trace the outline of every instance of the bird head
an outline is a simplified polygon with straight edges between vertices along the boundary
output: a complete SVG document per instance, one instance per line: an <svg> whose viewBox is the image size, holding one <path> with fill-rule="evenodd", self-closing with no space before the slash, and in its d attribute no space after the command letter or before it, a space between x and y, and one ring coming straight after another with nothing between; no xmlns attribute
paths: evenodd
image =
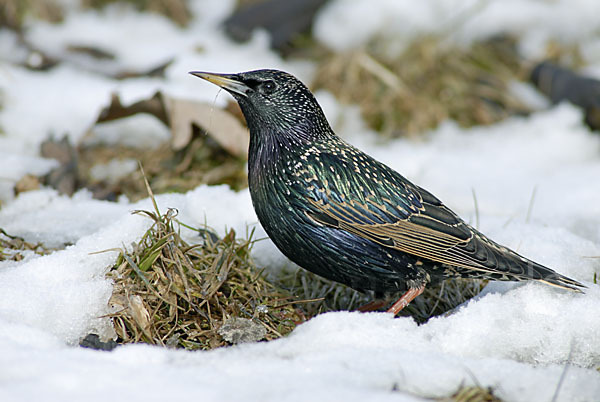
<svg viewBox="0 0 600 402"><path fill-rule="evenodd" d="M286 138L291 141L296 140L312 141L317 136L328 135L331 131L321 108L308 88L299 80L290 74L276 70L256 70L234 74L222 74L203 72L189 72L193 75L199 77L219 86L229 92L238 102L245 117L252 136L273 135Z"/></svg>

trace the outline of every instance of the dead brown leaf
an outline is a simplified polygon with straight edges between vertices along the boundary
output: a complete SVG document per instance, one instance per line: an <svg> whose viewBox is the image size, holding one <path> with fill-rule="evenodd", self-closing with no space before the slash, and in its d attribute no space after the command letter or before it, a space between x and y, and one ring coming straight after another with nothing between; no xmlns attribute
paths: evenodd
<svg viewBox="0 0 600 402"><path fill-rule="evenodd" d="M163 96L160 92L156 92L152 97L134 103L128 106L123 106L117 93L113 93L111 97L111 103L101 111L97 119L96 124L132 116L139 113L145 113L153 115L169 127L169 119L164 104Z"/></svg>
<svg viewBox="0 0 600 402"><path fill-rule="evenodd" d="M20 194L20 193L29 191L39 189L40 185L39 178L31 174L27 174L20 179L15 185L14 190L16 195Z"/></svg>
<svg viewBox="0 0 600 402"><path fill-rule="evenodd" d="M58 190L62 194L72 195L78 188L79 179L77 170L78 164L77 150L73 147L68 138L66 136L59 140L49 139L43 142L41 146L41 156L57 160L60 165L45 176L44 183Z"/></svg>
<svg viewBox="0 0 600 402"><path fill-rule="evenodd" d="M190 141L192 137L192 131L191 126L195 125L199 127L209 135L226 150L234 156L247 158L249 139L249 134L247 129L231 113L204 102L173 98L165 98L165 102L169 113L171 125L172 139L171 143L174 150L179 150L184 148Z"/></svg>
<svg viewBox="0 0 600 402"><path fill-rule="evenodd" d="M219 108L209 103L186 99L171 97L160 92L156 92L151 98L145 99L126 106L122 104L117 94L112 95L111 102L99 115L96 123L101 123L131 116L140 113L147 113L156 117L171 129L172 136L171 143L173 150L178 151L186 147L191 142L194 125L204 131L224 149L233 156L246 158L249 141L249 135L248 131L237 118L228 111Z"/></svg>

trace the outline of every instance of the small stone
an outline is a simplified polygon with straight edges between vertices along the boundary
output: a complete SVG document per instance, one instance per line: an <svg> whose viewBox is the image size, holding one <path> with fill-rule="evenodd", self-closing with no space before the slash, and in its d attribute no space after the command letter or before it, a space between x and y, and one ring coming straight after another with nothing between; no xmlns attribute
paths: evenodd
<svg viewBox="0 0 600 402"><path fill-rule="evenodd" d="M218 330L218 332L222 337L226 341L233 344L252 342L256 342L262 340L266 335L266 331L265 327L249 319L243 318L233 317L225 320L222 326Z"/></svg>
<svg viewBox="0 0 600 402"><path fill-rule="evenodd" d="M96 334L90 333L83 338L80 343L80 346L86 348L97 350L107 351L111 351L119 345L115 341L110 339L106 342L101 340L100 336Z"/></svg>

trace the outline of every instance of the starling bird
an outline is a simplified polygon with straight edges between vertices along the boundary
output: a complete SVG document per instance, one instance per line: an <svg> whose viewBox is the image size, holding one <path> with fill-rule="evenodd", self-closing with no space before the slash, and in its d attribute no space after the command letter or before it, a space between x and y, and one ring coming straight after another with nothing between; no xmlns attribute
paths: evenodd
<svg viewBox="0 0 600 402"><path fill-rule="evenodd" d="M237 74L191 73L228 91L239 103L250 131L248 178L252 202L258 217L267 234L281 252L298 265L318 275L347 285L359 291L371 290L381 294L406 292L388 311L396 314L422 292L427 284L451 277L476 278L507 281L534 280L565 289L578 291L583 285L494 242L466 223L429 192L414 184L392 169L345 142L333 132L317 101L307 87L291 74L275 70L256 70Z"/></svg>

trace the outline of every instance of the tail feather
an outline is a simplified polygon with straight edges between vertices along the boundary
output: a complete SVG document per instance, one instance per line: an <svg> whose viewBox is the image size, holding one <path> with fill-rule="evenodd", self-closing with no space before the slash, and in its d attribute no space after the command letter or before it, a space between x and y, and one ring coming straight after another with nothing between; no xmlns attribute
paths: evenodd
<svg viewBox="0 0 600 402"><path fill-rule="evenodd" d="M560 274L549 268L524 257L513 251L494 242L478 232L474 230L476 234L472 241L473 254L477 254L479 260L485 268L472 269L455 267L454 272L463 277L482 278L505 281L520 281L533 280L547 284L556 287L582 293L586 286L575 280Z"/></svg>
<svg viewBox="0 0 600 402"><path fill-rule="evenodd" d="M504 258L499 259L500 265L504 264L503 271L507 272L509 276L514 276L518 280L533 280L544 283L548 285L581 293L586 286L575 280L561 274L545 266L528 259L511 250L502 254Z"/></svg>
<svg viewBox="0 0 600 402"><path fill-rule="evenodd" d="M538 280L538 281L546 284L552 286L573 291L580 293L584 293L582 288L586 288L586 286L577 281L552 271L553 275Z"/></svg>

